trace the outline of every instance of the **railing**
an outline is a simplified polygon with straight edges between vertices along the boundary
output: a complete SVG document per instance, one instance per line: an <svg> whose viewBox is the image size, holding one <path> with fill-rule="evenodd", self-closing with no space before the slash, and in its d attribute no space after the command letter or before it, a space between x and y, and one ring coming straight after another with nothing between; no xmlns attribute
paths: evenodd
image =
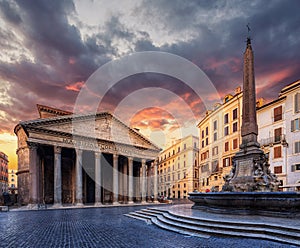
<svg viewBox="0 0 300 248"><path fill-rule="evenodd" d="M286 143L286 139L285 134L281 135L271 137L264 139L259 140L259 144L262 146L266 146L279 143L284 143L282 142Z"/></svg>

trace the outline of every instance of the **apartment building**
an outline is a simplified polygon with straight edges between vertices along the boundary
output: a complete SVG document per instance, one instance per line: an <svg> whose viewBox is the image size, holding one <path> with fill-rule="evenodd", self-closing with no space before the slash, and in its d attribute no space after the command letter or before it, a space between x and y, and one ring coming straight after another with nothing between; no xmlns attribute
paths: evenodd
<svg viewBox="0 0 300 248"><path fill-rule="evenodd" d="M8 190L8 157L5 153L1 152L0 153L0 184L1 192L7 192Z"/></svg>
<svg viewBox="0 0 300 248"><path fill-rule="evenodd" d="M222 104L218 103L215 105L213 110L206 112L206 116L202 119L198 125L200 132L200 140L199 183L199 191L204 192L213 188L217 191L220 190L224 182L223 177L230 172L232 158L238 150L241 139L241 135L240 131L241 125L242 101L242 95L241 88L237 87L233 95L229 94L224 97Z"/></svg>
<svg viewBox="0 0 300 248"><path fill-rule="evenodd" d="M159 154L158 161L158 190L159 194L167 197L174 198L188 198L188 193L193 191L198 188L199 175L198 170L199 146L199 138L195 136L191 135L174 142L171 146L164 150Z"/></svg>
<svg viewBox="0 0 300 248"><path fill-rule="evenodd" d="M288 85L281 90L278 98L266 104L260 98L257 102L258 141L265 153L269 154L270 170L277 175L283 187L290 186L296 186L300 184L300 80ZM241 129L242 103L242 93L239 87L237 88L234 95L227 95L224 99L222 104L216 104L214 109L208 112L198 125L200 132L199 191L204 192L212 189L219 191L224 183L223 177L229 173L231 169L232 158L239 149L241 138L240 127Z"/></svg>
<svg viewBox="0 0 300 248"><path fill-rule="evenodd" d="M286 86L281 90L277 99L257 109L259 133L258 138L260 144L264 151L269 154L270 170L277 175L283 186L299 184L300 186L300 123L299 125L300 117L300 80L299 80Z"/></svg>

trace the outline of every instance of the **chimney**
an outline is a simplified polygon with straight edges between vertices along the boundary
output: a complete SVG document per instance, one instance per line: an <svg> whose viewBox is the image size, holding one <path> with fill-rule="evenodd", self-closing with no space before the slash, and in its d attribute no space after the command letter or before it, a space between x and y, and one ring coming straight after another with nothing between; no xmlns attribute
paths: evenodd
<svg viewBox="0 0 300 248"><path fill-rule="evenodd" d="M239 87L235 88L235 94L237 94L241 93L241 86L237 86Z"/></svg>

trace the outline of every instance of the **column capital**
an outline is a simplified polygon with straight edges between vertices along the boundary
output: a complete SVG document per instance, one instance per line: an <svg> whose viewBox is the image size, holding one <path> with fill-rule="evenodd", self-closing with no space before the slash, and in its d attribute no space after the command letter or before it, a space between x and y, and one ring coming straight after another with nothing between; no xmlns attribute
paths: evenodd
<svg viewBox="0 0 300 248"><path fill-rule="evenodd" d="M95 156L95 158L100 158L102 153L100 152L94 152Z"/></svg>
<svg viewBox="0 0 300 248"><path fill-rule="evenodd" d="M113 158L115 159L119 157L119 154L115 153L113 153Z"/></svg>
<svg viewBox="0 0 300 248"><path fill-rule="evenodd" d="M146 165L146 159L142 159L141 161L142 165Z"/></svg>
<svg viewBox="0 0 300 248"><path fill-rule="evenodd" d="M128 162L133 162L133 157L126 157L128 158Z"/></svg>
<svg viewBox="0 0 300 248"><path fill-rule="evenodd" d="M37 149L38 148L38 144L33 142L29 142L27 141L28 148L31 149Z"/></svg>
<svg viewBox="0 0 300 248"><path fill-rule="evenodd" d="M54 146L54 153L56 154L60 154L62 149L62 147L58 146Z"/></svg>
<svg viewBox="0 0 300 248"><path fill-rule="evenodd" d="M76 152L77 156L82 156L83 150L78 148L76 148Z"/></svg>

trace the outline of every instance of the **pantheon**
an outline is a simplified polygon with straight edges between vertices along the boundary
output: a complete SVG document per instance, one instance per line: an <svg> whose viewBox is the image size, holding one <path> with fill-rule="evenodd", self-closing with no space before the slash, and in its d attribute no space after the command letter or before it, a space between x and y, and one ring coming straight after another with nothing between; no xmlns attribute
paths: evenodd
<svg viewBox="0 0 300 248"><path fill-rule="evenodd" d="M53 208L68 205L82 206L86 204L94 205L111 204L124 204L137 202L144 203L153 195L155 201L157 197L157 158L160 148L143 136L138 130L129 127L109 112L104 112L93 114L75 114L62 110L37 104L40 118L21 122L15 127L14 131L18 139L17 155L18 159L18 200L20 204L26 205L30 208L36 208L44 204L53 204Z"/></svg>

